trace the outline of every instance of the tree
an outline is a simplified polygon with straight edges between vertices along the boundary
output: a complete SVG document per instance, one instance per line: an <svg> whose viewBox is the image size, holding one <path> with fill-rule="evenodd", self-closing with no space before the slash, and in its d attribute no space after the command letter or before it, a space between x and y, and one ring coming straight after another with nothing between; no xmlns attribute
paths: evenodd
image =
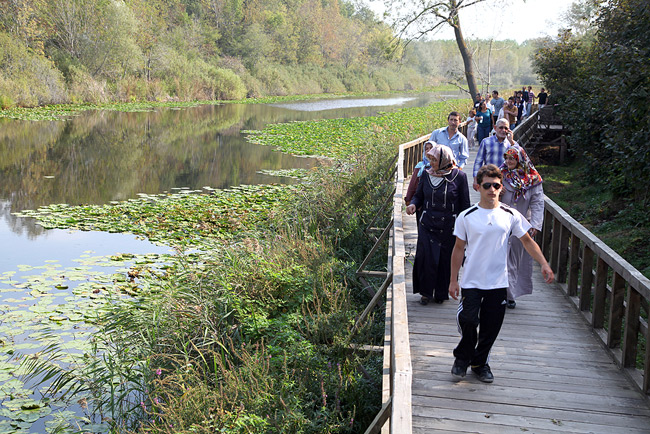
<svg viewBox="0 0 650 434"><path fill-rule="evenodd" d="M391 14L395 16L395 24L399 37L405 37L411 28L416 27L413 39L417 39L437 30L446 24L453 28L455 39L463 61L465 76L470 94L473 98L479 91L476 81L472 54L468 48L463 35L458 11L486 0L419 0L416 7L409 2L404 3L386 0L386 5Z"/></svg>
<svg viewBox="0 0 650 434"><path fill-rule="evenodd" d="M553 102L559 104L558 109L566 124L572 126L570 141L573 148L587 163L586 177L607 186L619 198L634 198L639 203L647 204L650 200L650 194L646 186L650 183L650 117L646 115L650 100L650 7L647 0L612 0L600 5L595 22L595 36L576 37L571 31L564 31L558 39L548 41L536 52L534 62L536 71L545 85L551 89Z"/></svg>

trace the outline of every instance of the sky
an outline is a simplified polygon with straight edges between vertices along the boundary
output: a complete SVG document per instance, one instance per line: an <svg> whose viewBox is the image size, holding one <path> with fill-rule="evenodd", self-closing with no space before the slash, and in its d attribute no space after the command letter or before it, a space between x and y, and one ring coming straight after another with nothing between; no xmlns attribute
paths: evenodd
<svg viewBox="0 0 650 434"><path fill-rule="evenodd" d="M520 43L526 40L546 36L557 36L562 15L566 12L572 0L515 0L488 0L484 2L461 10L460 17L463 34L467 38L497 39L495 40L514 39ZM434 39L454 39L454 34L449 26L445 26L436 34L430 36ZM364 0L380 17L383 12L383 0Z"/></svg>

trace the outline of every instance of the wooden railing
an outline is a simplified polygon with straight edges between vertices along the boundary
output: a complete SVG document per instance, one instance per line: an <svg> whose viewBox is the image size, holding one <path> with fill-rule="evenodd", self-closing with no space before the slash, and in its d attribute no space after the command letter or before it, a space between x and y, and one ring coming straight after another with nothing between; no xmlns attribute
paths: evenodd
<svg viewBox="0 0 650 434"><path fill-rule="evenodd" d="M542 249L557 277L557 281L572 302L588 322L619 365L644 393L648 394L650 386L650 352L648 345L650 338L647 321L650 297L650 281L620 256L547 197L545 197L545 219L541 235ZM642 370L637 368L637 356L641 361ZM639 351L642 343L645 347L644 351Z"/></svg>
<svg viewBox="0 0 650 434"><path fill-rule="evenodd" d="M524 121L517 126L513 132L513 139L519 143L522 147L526 148L526 144L530 141L536 129L536 125L538 121L538 111L534 110L531 115L527 117Z"/></svg>

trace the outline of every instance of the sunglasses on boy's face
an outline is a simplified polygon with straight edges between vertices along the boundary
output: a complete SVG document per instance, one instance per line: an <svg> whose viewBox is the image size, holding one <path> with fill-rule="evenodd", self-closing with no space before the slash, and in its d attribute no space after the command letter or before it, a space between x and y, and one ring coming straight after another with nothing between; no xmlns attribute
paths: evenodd
<svg viewBox="0 0 650 434"><path fill-rule="evenodd" d="M483 189L487 190L491 187L492 187L496 190L498 190L501 188L502 184L498 183L494 182L496 183L483 183L482 185Z"/></svg>

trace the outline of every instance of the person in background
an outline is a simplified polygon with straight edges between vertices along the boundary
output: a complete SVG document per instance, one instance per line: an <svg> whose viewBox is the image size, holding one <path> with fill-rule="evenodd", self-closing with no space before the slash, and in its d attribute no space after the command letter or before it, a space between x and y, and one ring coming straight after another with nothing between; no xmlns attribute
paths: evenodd
<svg viewBox="0 0 650 434"><path fill-rule="evenodd" d="M503 156L508 148L518 143L514 141L513 134L508 125L508 121L502 118L497 121L495 129L495 135L489 136L480 143L476 156L473 168L473 173L474 179L473 186L474 190L478 191L479 187L476 177L478 172L481 167L487 164L495 164L498 168L504 161Z"/></svg>
<svg viewBox="0 0 650 434"><path fill-rule="evenodd" d="M478 92L474 100L474 109L478 109L480 102L484 101L483 100L483 98L480 92Z"/></svg>
<svg viewBox="0 0 650 434"><path fill-rule="evenodd" d="M494 116L494 107L492 103L492 98L490 94L488 93L485 98L486 106Z"/></svg>
<svg viewBox="0 0 650 434"><path fill-rule="evenodd" d="M541 266L542 276L547 283L554 281L554 275L539 247L532 239L528 233L530 225L519 212L499 202L499 191L502 186L502 173L496 165L488 165L481 168L476 176L481 185L479 202L458 215L455 223L454 232L456 239L451 258L451 277L448 293L455 300L462 295L457 314L458 327L461 332L461 338L453 353L455 360L450 373L457 378L464 378L469 366L481 382L491 383L495 380L487 361L489 353L500 331L505 314L508 282L507 261L508 238L513 235L520 240L526 250ZM459 285L458 275L462 265L464 271Z"/></svg>
<svg viewBox="0 0 650 434"><path fill-rule="evenodd" d="M467 121L467 133L468 145L470 149L474 148L478 146L476 134L477 132L477 124L475 119L476 115L476 111L474 109L470 109Z"/></svg>
<svg viewBox="0 0 650 434"><path fill-rule="evenodd" d="M416 254L413 270L413 292L421 294L420 304L427 305L432 299L437 305L448 299L448 290L450 279L450 260L454 242L453 230L456 215L470 206L469 192L466 174L456 167L453 152L446 146L436 144L426 153L431 165L422 176L415 194L406 210L407 214L412 215L420 206L422 210L418 223L418 234Z"/></svg>
<svg viewBox="0 0 650 434"><path fill-rule="evenodd" d="M504 155L504 162L500 167L503 178L503 185L501 202L519 211L532 227L528 232L532 239L541 230L544 216L544 196L541 177L531 162L524 149L516 145L508 148ZM515 299L519 296L532 293L533 289L532 275L533 271L533 259L526 251L520 240L513 236L508 240L508 277L507 308L514 309L516 305Z"/></svg>
<svg viewBox="0 0 650 434"><path fill-rule="evenodd" d="M515 126L517 126L523 121L526 114L525 107L525 103L522 98L521 96L521 92L519 92L518 95L515 100L515 105L517 108L517 119L515 123Z"/></svg>
<svg viewBox="0 0 650 434"><path fill-rule="evenodd" d="M522 100L522 101L524 104L528 104L529 100L529 94L525 86L523 86L521 91L518 92L518 94Z"/></svg>
<svg viewBox="0 0 650 434"><path fill-rule="evenodd" d="M518 110L515 104L515 97L510 97L507 102L504 106L503 111L504 109L504 116L507 120L509 124L510 129L514 129L516 125Z"/></svg>
<svg viewBox="0 0 650 434"><path fill-rule="evenodd" d="M425 154L433 147L433 143L430 141L425 142L423 151L422 155L422 159L415 167L408 185L407 192L404 200L407 206L409 205L412 199L416 192L419 181L430 163ZM420 214L421 210L417 207L415 211L416 215L416 221L420 221Z"/></svg>
<svg viewBox="0 0 650 434"><path fill-rule="evenodd" d="M541 88L541 90L539 94L537 95L538 101L538 106L540 109L544 107L547 103L548 94L547 93L545 90L545 88Z"/></svg>
<svg viewBox="0 0 650 434"><path fill-rule="evenodd" d="M499 93L497 90L493 90L492 95L493 97L491 101L494 108L493 114L499 117L496 117L492 120L495 124L497 120L501 116L500 114L502 109L505 104L505 100L501 97L500 98Z"/></svg>
<svg viewBox="0 0 650 434"><path fill-rule="evenodd" d="M489 136L493 126L492 121L492 114L489 109L487 109L486 103L482 102L479 106L479 110L477 111L475 119L477 123L477 140L480 144L483 139Z"/></svg>
<svg viewBox="0 0 650 434"><path fill-rule="evenodd" d="M465 165L469 156L468 145L467 139L458 129L460 122L460 116L458 112L452 111L448 116L448 126L433 131L429 140L434 143L440 144L449 147L452 151L459 168L462 169Z"/></svg>
<svg viewBox="0 0 650 434"><path fill-rule="evenodd" d="M531 113L532 107L533 103L534 105L535 95L532 90L532 86L528 86L529 102L528 100L527 109L527 114L530 115Z"/></svg>

